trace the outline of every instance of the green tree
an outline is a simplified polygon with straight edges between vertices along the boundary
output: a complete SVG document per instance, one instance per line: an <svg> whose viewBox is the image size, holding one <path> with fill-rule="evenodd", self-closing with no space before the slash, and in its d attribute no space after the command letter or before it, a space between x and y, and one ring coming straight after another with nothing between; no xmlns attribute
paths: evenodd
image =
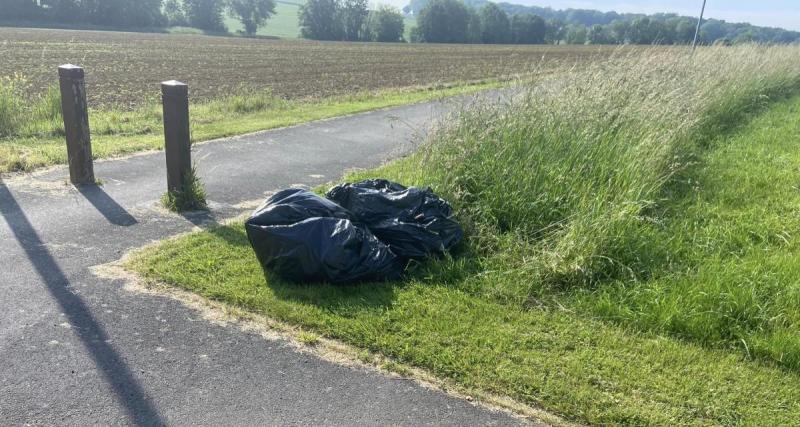
<svg viewBox="0 0 800 427"><path fill-rule="evenodd" d="M419 13L417 20L421 41L433 43L464 43L468 41L468 27L470 19L470 13L467 7L459 0L431 0Z"/></svg>
<svg viewBox="0 0 800 427"><path fill-rule="evenodd" d="M611 30L607 26L599 25L593 25L589 30L587 36L587 40L589 44L603 45L610 44L616 44Z"/></svg>
<svg viewBox="0 0 800 427"><path fill-rule="evenodd" d="M539 44L544 43L546 34L546 23L541 17L531 14L516 14L511 17L511 42L517 44Z"/></svg>
<svg viewBox="0 0 800 427"><path fill-rule="evenodd" d="M655 33L652 30L650 18L646 17L638 18L631 22L628 32L628 38L632 44L646 45L653 43L656 37Z"/></svg>
<svg viewBox="0 0 800 427"><path fill-rule="evenodd" d="M299 18L301 30L301 35L305 38L317 40L340 40L343 38L344 30L340 15L340 6L337 0L307 0L305 4L300 7L299 14Z"/></svg>
<svg viewBox="0 0 800 427"><path fill-rule="evenodd" d="M551 44L559 44L565 39L566 35L566 26L564 22L558 19L548 20L547 22L545 40L546 43Z"/></svg>
<svg viewBox="0 0 800 427"><path fill-rule="evenodd" d="M121 10L124 17L121 24L126 27L161 27L166 24L166 20L162 13L162 0L140 0L136 1L123 1ZM102 19L98 24L103 24Z"/></svg>
<svg viewBox="0 0 800 427"><path fill-rule="evenodd" d="M421 30L419 26L415 26L413 27L412 27L409 33L409 42L414 43L419 43L424 42Z"/></svg>
<svg viewBox="0 0 800 427"><path fill-rule="evenodd" d="M274 0L229 0L229 10L238 18L245 28L245 33L249 36L255 35L259 27L263 26L266 22L275 12L275 4Z"/></svg>
<svg viewBox="0 0 800 427"><path fill-rule="evenodd" d="M468 8L468 12L469 14L467 22L467 33L465 42L468 43L477 44L481 43L481 19L479 14L477 10L473 8Z"/></svg>
<svg viewBox="0 0 800 427"><path fill-rule="evenodd" d="M755 33L752 29L748 29L748 30L742 33L735 37L732 43L735 44L751 43L757 40Z"/></svg>
<svg viewBox="0 0 800 427"><path fill-rule="evenodd" d="M367 0L343 0L343 2L339 3L337 8L338 12L337 17L341 20L341 24L343 31L343 39L347 41L356 41L361 39L361 33L364 27L365 21L369 13Z"/></svg>
<svg viewBox="0 0 800 427"><path fill-rule="evenodd" d="M163 13L169 26L187 26L188 22L184 8L184 4L182 0L165 0L163 7Z"/></svg>
<svg viewBox="0 0 800 427"><path fill-rule="evenodd" d="M381 42L398 42L403 41L403 36L405 28L404 18L399 9L386 5L382 5L378 9L371 12L368 19L367 31L368 35L367 40Z"/></svg>
<svg viewBox="0 0 800 427"><path fill-rule="evenodd" d="M15 19L35 20L41 18L43 14L43 10L36 0L0 0L0 8L3 12L2 16L0 16L0 20Z"/></svg>
<svg viewBox="0 0 800 427"><path fill-rule="evenodd" d="M113 27L127 28L136 27L155 27L164 25L165 21L161 12L162 0L140 0L136 1L118 0L81 0L75 4L81 13L76 17L72 17L71 21L83 21L94 24Z"/></svg>
<svg viewBox="0 0 800 427"><path fill-rule="evenodd" d="M46 7L48 17L53 21L57 22L76 23L85 22L86 16L83 9L77 0L47 0L42 4Z"/></svg>
<svg viewBox="0 0 800 427"><path fill-rule="evenodd" d="M488 44L501 44L508 43L510 38L510 25L508 15L494 3L488 3L482 7L480 12L481 24L481 42Z"/></svg>
<svg viewBox="0 0 800 427"><path fill-rule="evenodd" d="M224 5L223 0L185 0L185 8L188 21L191 26L208 31L223 32L227 31L223 21L223 13Z"/></svg>
<svg viewBox="0 0 800 427"><path fill-rule="evenodd" d="M661 20L653 19L650 22L650 33L652 37L651 44L670 45L674 43L675 35L674 29Z"/></svg>
<svg viewBox="0 0 800 427"><path fill-rule="evenodd" d="M568 26L566 33L565 40L567 44L571 44L580 45L585 44L587 40L587 31L585 26L578 24Z"/></svg>
<svg viewBox="0 0 800 427"><path fill-rule="evenodd" d="M628 36L630 25L627 21L620 20L616 20L610 24L611 32L613 38L616 44L625 44L629 42Z"/></svg>
<svg viewBox="0 0 800 427"><path fill-rule="evenodd" d="M727 32L725 29L723 21L712 19L710 19L706 21L705 20L701 28L701 41L705 44L712 44L721 39L726 39L728 36Z"/></svg>
<svg viewBox="0 0 800 427"><path fill-rule="evenodd" d="M696 21L688 18L680 17L670 21L673 26L674 36L673 42L676 44L690 44L693 40L696 27Z"/></svg>

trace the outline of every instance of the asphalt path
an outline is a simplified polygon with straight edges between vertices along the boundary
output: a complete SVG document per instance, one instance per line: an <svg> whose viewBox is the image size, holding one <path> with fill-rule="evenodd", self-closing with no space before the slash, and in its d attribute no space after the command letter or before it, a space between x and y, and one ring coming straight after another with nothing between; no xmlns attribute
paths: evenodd
<svg viewBox="0 0 800 427"><path fill-rule="evenodd" d="M126 291L123 280L97 277L91 267L118 260L128 250L193 229L197 225L237 216L253 208L245 202L259 200L272 191L295 185L313 186L340 178L347 169L373 167L410 151L425 131L443 115L466 102L504 102L504 92L492 92L476 98L440 101L388 109L195 145L192 153L210 199L211 213L182 216L163 211L157 202L167 186L163 151L94 163L96 174L103 184L78 189L66 184L68 173L64 166L29 175L0 177L0 425L517 425L521 420L503 412L487 410L457 397L365 369L339 365L296 350L285 341L265 339L259 334L205 320L201 313L170 297Z"/></svg>

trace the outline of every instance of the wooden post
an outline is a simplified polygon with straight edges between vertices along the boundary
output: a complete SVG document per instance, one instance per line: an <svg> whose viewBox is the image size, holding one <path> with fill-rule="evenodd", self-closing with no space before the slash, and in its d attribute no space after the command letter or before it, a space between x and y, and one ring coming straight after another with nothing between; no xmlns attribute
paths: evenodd
<svg viewBox="0 0 800 427"><path fill-rule="evenodd" d="M165 149L167 169L167 183L168 191L182 191L184 182L184 177L191 171L191 154L188 97L188 85L174 80L161 82L163 109L163 116L165 140Z"/></svg>
<svg viewBox="0 0 800 427"><path fill-rule="evenodd" d="M69 64L58 67L63 116L67 147L67 152L70 175L70 181L74 184L95 184L94 176L87 103L83 68Z"/></svg>

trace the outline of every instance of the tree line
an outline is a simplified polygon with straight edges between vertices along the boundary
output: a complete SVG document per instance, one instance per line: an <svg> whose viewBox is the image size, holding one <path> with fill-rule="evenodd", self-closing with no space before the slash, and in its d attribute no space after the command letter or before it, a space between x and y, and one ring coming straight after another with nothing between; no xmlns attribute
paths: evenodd
<svg viewBox="0 0 800 427"><path fill-rule="evenodd" d="M161 28L171 26L188 26L211 32L227 32L224 19L227 12L242 23L245 35L254 35L275 12L275 0L0 0L0 20L7 22L19 22L41 24L81 25L86 24L112 28ZM404 18L399 10L385 5L370 11L366 0L309 0L301 7L299 18L302 36L307 38L323 40L403 42Z"/></svg>
<svg viewBox="0 0 800 427"><path fill-rule="evenodd" d="M213 32L225 32L224 13L228 12L241 21L247 34L253 35L275 11L275 0L0 0L0 8L3 20L20 21L33 23L77 25L87 24L113 28L158 28L170 26L190 26Z"/></svg>
<svg viewBox="0 0 800 427"><path fill-rule="evenodd" d="M367 0L308 0L300 7L299 22L302 37L317 40L399 42L404 40L403 36L405 28L404 17L398 9L388 6L381 6L374 10L369 9Z"/></svg>
<svg viewBox="0 0 800 427"><path fill-rule="evenodd" d="M403 12L416 16L419 25L412 33L414 41L468 43L635 44L686 44L692 41L698 19L674 14L657 14L651 15L609 12L579 9L554 10L549 8L502 3L492 3L485 0L412 0ZM745 23L729 23L722 20L709 19L704 21L699 34L699 40L702 44L751 42L770 43L791 43L800 41L800 32L790 31L779 28L760 27ZM536 34L536 37L520 37L527 34ZM540 37L543 24L545 33L544 38ZM445 34L445 29L452 30L451 34Z"/></svg>
<svg viewBox="0 0 800 427"><path fill-rule="evenodd" d="M494 3L488 3L479 10L469 7L459 0L433 0L424 8L420 11L417 17L417 25L411 32L411 41L418 42L443 43L476 43L499 44L513 43L520 44L537 44L544 43L547 33L547 24L542 18L532 14L518 14L510 17Z"/></svg>
<svg viewBox="0 0 800 427"><path fill-rule="evenodd" d="M475 0L412 0L405 12L415 15L418 25L411 30L410 42L453 43L532 44L688 44L693 38L697 19L670 14L642 15L574 9L559 11L552 9ZM77 25L87 24L113 28L160 28L170 26L189 26L212 32L226 32L225 13L241 21L246 35L254 35L275 12L275 0L0 0L0 20L7 22ZM383 6L371 10L366 0L308 0L300 7L299 22L301 35L306 38L320 40L404 42L405 23L403 14L395 8ZM703 23L699 36L703 44L752 42L771 43L790 43L800 41L800 33L781 29L731 23L711 18Z"/></svg>

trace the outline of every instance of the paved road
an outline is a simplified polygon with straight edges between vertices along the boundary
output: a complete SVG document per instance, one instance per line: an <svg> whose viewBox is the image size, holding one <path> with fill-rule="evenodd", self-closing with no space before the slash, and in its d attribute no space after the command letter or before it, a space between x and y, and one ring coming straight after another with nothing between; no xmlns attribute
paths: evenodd
<svg viewBox="0 0 800 427"><path fill-rule="evenodd" d="M284 342L266 340L256 334L210 323L194 310L166 297L124 291L121 281L94 277L89 267L114 261L129 249L191 229L196 219L167 214L156 207L165 186L164 156L161 152L96 163L95 169L104 186L79 189L64 184L68 172L62 167L34 176L3 178L0 186L0 424L91 425L357 425L512 425L520 422L505 413L489 411L453 397L365 370L340 366L293 350ZM242 214L241 202L262 198L266 192L297 184L314 185L337 179L346 168L375 166L412 148L414 135L452 105L436 102L380 111L202 144L193 151L212 204L212 214L217 220Z"/></svg>

